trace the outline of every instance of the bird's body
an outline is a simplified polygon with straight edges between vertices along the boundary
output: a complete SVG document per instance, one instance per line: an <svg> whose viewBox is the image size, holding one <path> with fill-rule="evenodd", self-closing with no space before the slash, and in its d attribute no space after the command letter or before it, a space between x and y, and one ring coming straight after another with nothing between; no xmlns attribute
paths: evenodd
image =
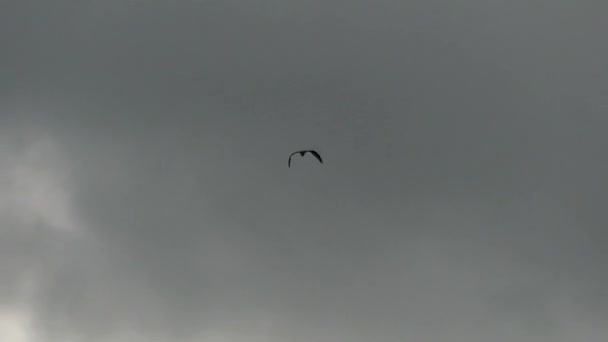
<svg viewBox="0 0 608 342"><path fill-rule="evenodd" d="M288 161L288 167L290 167L291 161L292 156L296 154L300 154L300 156L304 157L306 153L310 153L311 154L321 163L323 163L323 161L320 155L317 151L311 150L303 150L294 152L289 156Z"/></svg>

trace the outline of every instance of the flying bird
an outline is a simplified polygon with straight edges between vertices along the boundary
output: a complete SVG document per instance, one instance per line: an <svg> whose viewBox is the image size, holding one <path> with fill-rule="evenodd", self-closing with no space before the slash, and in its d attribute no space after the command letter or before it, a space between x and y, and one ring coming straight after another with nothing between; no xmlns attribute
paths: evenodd
<svg viewBox="0 0 608 342"><path fill-rule="evenodd" d="M323 163L323 161L321 157L317 151L311 150L300 150L302 151L297 151L293 153L289 156L288 163L288 167L290 167L292 155L299 154L303 157L306 153L310 153L311 154L321 163Z"/></svg>

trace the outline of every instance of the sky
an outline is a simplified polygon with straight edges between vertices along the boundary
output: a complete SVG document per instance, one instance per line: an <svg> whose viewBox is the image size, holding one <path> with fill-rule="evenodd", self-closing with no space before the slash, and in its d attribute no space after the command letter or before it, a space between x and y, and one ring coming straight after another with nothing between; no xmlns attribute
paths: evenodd
<svg viewBox="0 0 608 342"><path fill-rule="evenodd" d="M608 135L608 46L605 42L607 2L596 0L457 0L367 1L187 0L181 1L135 0L79 1L3 0L0 5L0 338L1 342L137 342L141 341L228 342L406 342L537 342L606 341L608 337L608 220L607 213ZM317 149L326 161L321 165L309 155L287 164L288 154L301 149Z"/></svg>

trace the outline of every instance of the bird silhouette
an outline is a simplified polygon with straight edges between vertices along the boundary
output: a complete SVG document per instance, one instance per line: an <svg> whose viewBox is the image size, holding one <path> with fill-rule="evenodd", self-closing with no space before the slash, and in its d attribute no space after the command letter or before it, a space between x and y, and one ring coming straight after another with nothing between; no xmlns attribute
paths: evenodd
<svg viewBox="0 0 608 342"><path fill-rule="evenodd" d="M290 167L291 161L292 156L296 154L300 154L300 156L304 157L306 153L310 153L311 154L321 163L323 163L323 161L320 155L317 151L311 150L303 150L294 152L289 156L288 161L288 167Z"/></svg>

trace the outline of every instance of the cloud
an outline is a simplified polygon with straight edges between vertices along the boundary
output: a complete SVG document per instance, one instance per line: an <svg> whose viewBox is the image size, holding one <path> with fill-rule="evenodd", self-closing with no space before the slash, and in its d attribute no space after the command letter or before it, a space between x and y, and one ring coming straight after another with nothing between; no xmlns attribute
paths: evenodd
<svg viewBox="0 0 608 342"><path fill-rule="evenodd" d="M61 156L58 156L51 141L40 139L25 147L14 160L7 161L6 179L7 183L3 187L1 203L4 215L17 215L19 219L33 224L42 223L50 228L69 232L77 229L76 219L70 208L71 204L63 185L69 176L65 169L61 170ZM2 160L7 160L5 156Z"/></svg>
<svg viewBox="0 0 608 342"><path fill-rule="evenodd" d="M362 2L180 2L106 1L92 4L23 2L10 2L0 13L0 37L9 51L0 57L0 235L0 298L4 313L0 330L12 342L26 329L41 342L68 341L356 341L604 341L607 333L600 323L606 316L606 220L603 209L606 180L604 93L607 75L601 71L607 52L600 36L602 3L561 1L541 4L464 1L446 3L378 1L372 7ZM322 166L302 160L295 169L285 167L289 152L308 147L320 149L326 161Z"/></svg>
<svg viewBox="0 0 608 342"><path fill-rule="evenodd" d="M30 328L28 318L16 312L7 311L0 314L0 337L3 341L16 342L28 342L33 341L31 335Z"/></svg>

